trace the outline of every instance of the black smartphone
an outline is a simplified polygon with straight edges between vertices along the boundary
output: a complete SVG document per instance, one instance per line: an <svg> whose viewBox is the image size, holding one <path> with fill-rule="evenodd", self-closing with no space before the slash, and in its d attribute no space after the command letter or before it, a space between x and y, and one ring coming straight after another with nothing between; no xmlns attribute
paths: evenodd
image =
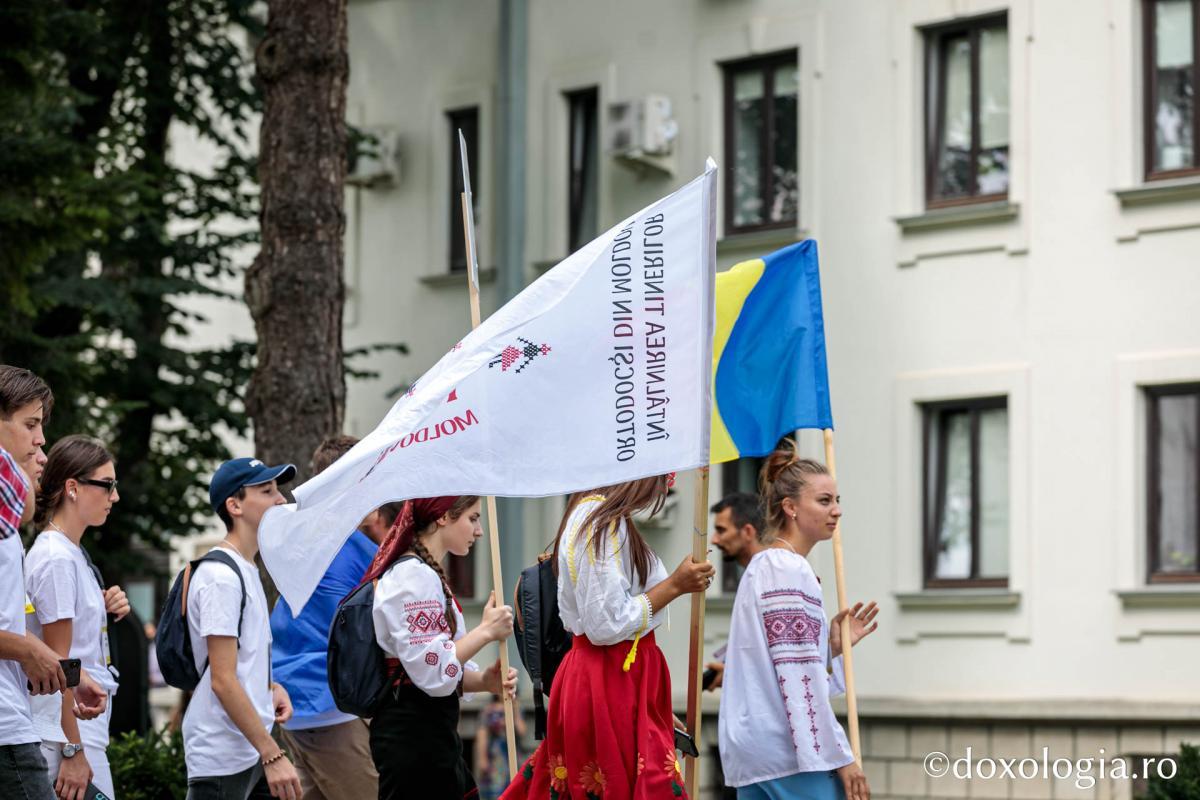
<svg viewBox="0 0 1200 800"><path fill-rule="evenodd" d="M109 796L100 790L93 784L89 783L86 788L83 796L83 800L113 800Z"/></svg>
<svg viewBox="0 0 1200 800"><path fill-rule="evenodd" d="M77 687L80 681L81 665L81 659L60 659L60 664L66 678L66 686L69 688Z"/></svg>
<svg viewBox="0 0 1200 800"><path fill-rule="evenodd" d="M685 755L695 758L699 756L699 751L692 736L685 731L678 729L674 729L674 739L675 749L680 751Z"/></svg>
<svg viewBox="0 0 1200 800"><path fill-rule="evenodd" d="M706 691L710 689L717 676L717 669L709 668L702 673L702 689Z"/></svg>
<svg viewBox="0 0 1200 800"><path fill-rule="evenodd" d="M60 659L59 662L66 678L66 688L73 688L79 685L80 679L81 663L80 659ZM34 691L31 683L27 680L27 691L31 693Z"/></svg>

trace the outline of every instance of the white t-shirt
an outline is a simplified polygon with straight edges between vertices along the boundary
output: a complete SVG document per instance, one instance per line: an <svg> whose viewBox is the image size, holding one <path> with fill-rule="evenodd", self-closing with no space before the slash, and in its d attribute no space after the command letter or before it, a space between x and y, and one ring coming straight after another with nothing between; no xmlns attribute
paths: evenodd
<svg viewBox="0 0 1200 800"><path fill-rule="evenodd" d="M42 626L62 620L72 619L72 640L68 657L80 659L82 668L103 688L113 695L117 689L117 680L107 667L111 662L108 650L107 620L103 592L80 547L59 531L51 529L39 533L26 558L26 592L33 609L27 620L29 630L44 640ZM35 731L43 741L66 742L66 737L61 727L61 693L31 697ZM105 749L109 740L106 714L96 719L78 721L81 739L85 747Z"/></svg>
<svg viewBox="0 0 1200 800"><path fill-rule="evenodd" d="M261 757L230 718L212 689L211 670L207 668L208 650L206 635L238 636L238 623L242 592L237 575L224 563L203 562L191 577L188 592L187 620L197 669L203 673L185 714L183 725L186 764L189 777L227 776L251 768ZM230 547L220 546L239 565L245 585L246 597L237 657L237 678L257 712L266 731L270 732L275 722L270 681L270 633L267 603L257 568Z"/></svg>
<svg viewBox="0 0 1200 800"><path fill-rule="evenodd" d="M35 734L30 710L27 678L16 660L0 659L0 746L33 743L39 741L39 737ZM25 637L25 598L23 574L23 547L19 536L13 535L0 539L0 630Z"/></svg>

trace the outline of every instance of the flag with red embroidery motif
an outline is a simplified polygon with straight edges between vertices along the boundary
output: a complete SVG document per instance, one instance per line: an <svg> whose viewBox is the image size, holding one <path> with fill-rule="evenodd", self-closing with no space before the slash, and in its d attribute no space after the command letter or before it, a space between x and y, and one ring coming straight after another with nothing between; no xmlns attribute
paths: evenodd
<svg viewBox="0 0 1200 800"><path fill-rule="evenodd" d="M399 399L377 428L325 471L295 489L296 504L274 508L265 517L258 533L264 562L293 611L298 614L350 532L372 510L388 502L417 497L465 494L530 497L563 494L709 464L711 405L716 166L710 161L704 175L617 225L542 276L463 339Z"/></svg>

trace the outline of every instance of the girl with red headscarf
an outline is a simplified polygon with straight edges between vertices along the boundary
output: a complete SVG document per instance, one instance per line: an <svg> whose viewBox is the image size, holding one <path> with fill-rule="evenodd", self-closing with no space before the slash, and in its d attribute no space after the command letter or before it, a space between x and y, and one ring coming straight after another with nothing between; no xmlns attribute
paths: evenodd
<svg viewBox="0 0 1200 800"><path fill-rule="evenodd" d="M466 765L458 732L459 696L464 692L515 692L516 670L501 679L499 660L485 672L476 671L468 660L491 641L501 641L511 634L513 614L510 606L498 606L493 593L484 609L482 622L469 632L440 564L447 552L463 557L480 536L480 500L474 496L448 496L407 501L363 580L377 580L372 611L376 637L395 679L392 692L371 723L370 746L379 777L379 800L420 797L432 800L458 800L476 796L476 784Z"/></svg>
<svg viewBox="0 0 1200 800"><path fill-rule="evenodd" d="M659 475L572 496L555 542L559 611L565 628L576 635L554 677L548 709L546 738L502 796L502 800L656 800L685 796L675 748L670 677L664 657L655 642L654 630L666 617L662 610L677 597L705 590L712 580L713 565L695 562L689 555L671 575L637 530L632 515L648 511L652 515L662 508L671 478Z"/></svg>

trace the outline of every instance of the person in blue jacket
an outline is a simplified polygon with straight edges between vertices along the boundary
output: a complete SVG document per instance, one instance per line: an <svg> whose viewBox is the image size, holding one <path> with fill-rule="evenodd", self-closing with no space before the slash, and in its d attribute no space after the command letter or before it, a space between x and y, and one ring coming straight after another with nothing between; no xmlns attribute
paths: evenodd
<svg viewBox="0 0 1200 800"><path fill-rule="evenodd" d="M271 613L273 678L286 688L292 700L295 715L283 727L282 735L300 778L304 800L356 800L378 796L378 777L370 751L369 730L366 721L337 709L328 686L327 664L328 632L340 601L358 585L398 512L401 504L389 504L371 513L345 543L297 618L282 596ZM345 435L325 439L312 455L313 474L318 474L351 449L358 440Z"/></svg>

